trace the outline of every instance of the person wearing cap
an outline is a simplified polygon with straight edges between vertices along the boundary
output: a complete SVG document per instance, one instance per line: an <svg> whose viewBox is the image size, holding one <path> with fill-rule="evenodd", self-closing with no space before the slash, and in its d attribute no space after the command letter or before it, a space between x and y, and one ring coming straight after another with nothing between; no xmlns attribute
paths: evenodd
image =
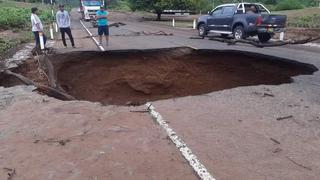
<svg viewBox="0 0 320 180"><path fill-rule="evenodd" d="M40 50L40 34L44 35L43 36L44 42L44 46L46 43L46 37L44 33L43 32L43 26L41 21L37 14L38 14L38 8L34 7L32 8L31 9L31 17L32 31L34 35L36 43L36 48L39 48Z"/></svg>
<svg viewBox="0 0 320 180"><path fill-rule="evenodd" d="M71 31L71 22L69 14L65 9L64 11L64 5L59 5L59 10L56 14L56 21L61 33L62 41L64 46L67 47L65 36L65 32L69 37L70 41L73 48L75 48L74 40Z"/></svg>
<svg viewBox="0 0 320 180"><path fill-rule="evenodd" d="M107 18L109 14L109 12L105 10L106 9L102 6L99 8L101 9L96 12L97 20L98 30L99 40L99 44L101 47L102 43L102 36L105 35L106 40L106 44L108 47L109 41L109 31L108 20Z"/></svg>

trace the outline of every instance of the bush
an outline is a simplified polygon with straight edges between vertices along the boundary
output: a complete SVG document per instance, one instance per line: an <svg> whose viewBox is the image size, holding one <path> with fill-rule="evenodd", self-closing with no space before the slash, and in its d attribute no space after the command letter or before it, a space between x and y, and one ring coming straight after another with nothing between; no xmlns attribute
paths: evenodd
<svg viewBox="0 0 320 180"><path fill-rule="evenodd" d="M279 11L284 10L302 9L303 7L303 5L299 2L296 0L285 0L281 1L276 7L275 10Z"/></svg>
<svg viewBox="0 0 320 180"><path fill-rule="evenodd" d="M33 37L31 31L31 22L30 18L31 14L31 7L35 6L39 8L39 12L40 16L39 16L44 25L50 22L52 22L53 18L52 16L50 7L37 4L23 3L19 3L12 1L0 1L0 31L9 29L13 32L18 34L16 36L4 37L0 37L0 60L4 58L6 53L12 48L14 48L17 44L29 42ZM49 28L45 28L46 31Z"/></svg>
<svg viewBox="0 0 320 180"><path fill-rule="evenodd" d="M272 11L276 11L276 5L273 5L267 4L265 5L268 10Z"/></svg>
<svg viewBox="0 0 320 180"><path fill-rule="evenodd" d="M17 28L21 29L29 27L31 27L30 17L31 13L30 9L28 8L8 7L0 7L0 29L10 29ZM52 20L52 16L50 10L39 10L40 14L40 19L41 19L43 23L47 23L51 21Z"/></svg>
<svg viewBox="0 0 320 180"><path fill-rule="evenodd" d="M313 28L320 28L320 15L316 14L312 15L314 16L303 16L293 19L289 20L288 25L290 27L296 27Z"/></svg>
<svg viewBox="0 0 320 180"><path fill-rule="evenodd" d="M17 42L12 41L8 40L7 40L0 38L0 60L1 60L3 56L7 53L9 49L17 45Z"/></svg>
<svg viewBox="0 0 320 180"><path fill-rule="evenodd" d="M24 28L28 20L28 15L30 11L26 9L22 8L17 8L3 7L5 8L0 8L0 28L4 29L8 29L12 27L15 28Z"/></svg>
<svg viewBox="0 0 320 180"><path fill-rule="evenodd" d="M130 5L128 1L120 0L118 1L110 1L110 3L108 7L106 8L113 10L127 11L131 11Z"/></svg>

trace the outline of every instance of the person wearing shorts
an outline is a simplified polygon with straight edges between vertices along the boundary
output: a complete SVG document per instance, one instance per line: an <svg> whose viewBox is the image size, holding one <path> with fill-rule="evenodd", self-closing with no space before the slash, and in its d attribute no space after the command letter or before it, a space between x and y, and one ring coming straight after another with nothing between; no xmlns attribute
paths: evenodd
<svg viewBox="0 0 320 180"><path fill-rule="evenodd" d="M107 19L109 12L105 10L106 9L102 6L101 6L99 11L96 12L97 18L98 31L99 39L99 43L100 47L102 45L102 41L103 37L102 36L104 35L106 39L106 44L108 47L109 43L109 32L108 19Z"/></svg>

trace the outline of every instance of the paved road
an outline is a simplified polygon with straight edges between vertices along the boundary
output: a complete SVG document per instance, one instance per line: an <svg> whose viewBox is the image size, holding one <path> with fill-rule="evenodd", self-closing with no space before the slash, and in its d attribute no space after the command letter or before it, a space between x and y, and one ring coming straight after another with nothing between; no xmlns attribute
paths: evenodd
<svg viewBox="0 0 320 180"><path fill-rule="evenodd" d="M313 75L297 76L291 84L240 87L198 96L192 96L151 102L155 109L176 133L188 146L204 165L215 179L318 179L320 175L320 113L320 72ZM105 107L89 102L64 102L44 97L29 91L23 90L24 94L10 98L9 107L0 113L0 119L7 119L2 122L0 141L5 147L0 151L1 167L17 167L17 176L21 179L39 179L43 178L52 179L104 179L108 178L119 179L193 179L197 177L175 147L166 136L166 132L151 121L150 116L144 114L128 113L129 107ZM126 21L127 25L111 29L111 43L105 50L164 48L186 46L197 49L238 50L276 56L312 64L320 69L320 51L317 47L291 46L272 48L257 48L247 45L228 46L223 43L197 39L188 39L197 32L190 30L168 28L140 22ZM88 36L79 22L78 15L73 14L73 32L76 39L77 49L63 49L59 40L55 45L59 52L99 50ZM174 34L174 36L136 36L137 32L146 31L155 32L159 30ZM64 148L43 140L62 137L71 139ZM37 162L32 167L38 170L35 177L28 166L32 162ZM1 90L2 93L7 92L4 97L11 97L15 91ZM280 122L275 119L286 116L293 116ZM21 148L27 148L29 153L18 153ZM262 93L271 93L275 97L263 97ZM27 143L39 139L39 145ZM82 144L79 134L85 137ZM19 176L20 172L25 172L25 176ZM89 28L95 35L96 29ZM49 122L42 118L48 116ZM83 133L91 134L86 137ZM45 156L53 153L52 157ZM88 28L90 23L85 23Z"/></svg>
<svg viewBox="0 0 320 180"><path fill-rule="evenodd" d="M185 46L191 46L197 48L202 48L229 49L242 48L248 51L256 51L257 48L246 45L242 45L228 46L224 43L217 42L213 42L208 40L189 39L189 37L197 35L197 31L189 29L181 28L174 28L150 23L146 22L141 22L137 20L133 20L129 19L117 18L117 15L113 15L116 17L111 16L110 22L118 22L120 21L126 23L126 26L121 26L118 28L114 27L110 28L111 39L111 43L109 47L106 47L106 50L131 49L157 48ZM88 34L84 30L79 20L80 16L77 12L73 12L73 19L72 23L73 31L75 37L77 41L78 50L92 50L94 43L88 39ZM271 48L263 48L265 49L269 49L277 51L290 50L299 50L317 53L320 53L320 48L314 42L310 45L299 45ZM136 34L144 31L149 32L154 32L163 31L169 33L173 33L175 36L152 36L138 35ZM97 36L97 28L93 28L89 22L84 22L85 26L89 29L94 36ZM59 44L55 47L61 47L61 43L57 43ZM291 54L285 52L283 54Z"/></svg>

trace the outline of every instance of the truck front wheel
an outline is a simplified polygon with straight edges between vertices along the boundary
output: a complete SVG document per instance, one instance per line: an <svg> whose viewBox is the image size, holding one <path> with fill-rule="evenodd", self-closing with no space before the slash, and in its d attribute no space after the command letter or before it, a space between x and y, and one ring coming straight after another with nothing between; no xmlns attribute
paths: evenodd
<svg viewBox="0 0 320 180"><path fill-rule="evenodd" d="M239 40L240 39L244 39L245 37L244 29L242 25L238 25L238 26L234 28L233 33L233 35L234 39Z"/></svg>
<svg viewBox="0 0 320 180"><path fill-rule="evenodd" d="M271 38L271 34L267 33L261 33L257 35L259 36L258 37L259 41L263 43L269 41Z"/></svg>
<svg viewBox="0 0 320 180"><path fill-rule="evenodd" d="M200 37L204 38L206 35L207 34L205 24L200 24L198 28L198 33Z"/></svg>

